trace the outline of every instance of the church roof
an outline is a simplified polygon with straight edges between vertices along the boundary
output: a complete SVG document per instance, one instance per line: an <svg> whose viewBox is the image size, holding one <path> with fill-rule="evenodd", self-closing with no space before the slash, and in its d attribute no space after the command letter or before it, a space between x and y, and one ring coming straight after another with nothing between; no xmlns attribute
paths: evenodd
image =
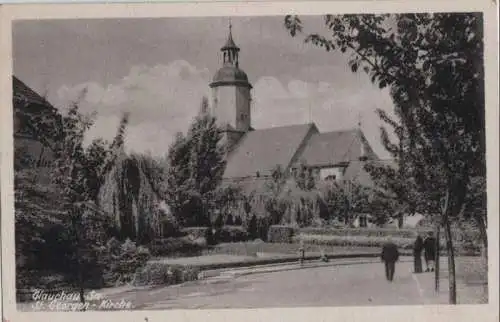
<svg viewBox="0 0 500 322"><path fill-rule="evenodd" d="M361 131L357 129L350 130L338 131L322 133L318 133L312 136L303 153L300 160L311 166L319 166L317 167L337 165L342 163L357 160L364 154L370 158L377 158L367 143Z"/></svg>
<svg viewBox="0 0 500 322"><path fill-rule="evenodd" d="M268 175L278 165L285 169L294 162L309 135L317 131L315 124L303 124L301 125L292 125L251 131L245 134L229 155L225 172L224 177L229 178L238 178L256 176L257 171L262 176Z"/></svg>
<svg viewBox="0 0 500 322"><path fill-rule="evenodd" d="M239 51L239 48L235 43L232 36L232 29L230 24L230 28L229 32L228 37L225 44L221 49L222 50L233 49Z"/></svg>
<svg viewBox="0 0 500 322"><path fill-rule="evenodd" d="M224 66L218 70L213 77L213 82L209 85L212 87L220 85L236 85L240 84L244 86L252 87L249 82L247 74L239 68L234 66Z"/></svg>

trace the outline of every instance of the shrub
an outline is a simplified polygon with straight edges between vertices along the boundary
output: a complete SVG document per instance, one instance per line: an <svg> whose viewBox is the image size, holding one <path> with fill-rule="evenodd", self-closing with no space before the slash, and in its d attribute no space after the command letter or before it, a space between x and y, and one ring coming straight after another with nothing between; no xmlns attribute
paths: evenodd
<svg viewBox="0 0 500 322"><path fill-rule="evenodd" d="M162 236L165 237L178 237L180 234L180 229L179 224L175 217L171 215L167 215L161 222L162 230Z"/></svg>
<svg viewBox="0 0 500 322"><path fill-rule="evenodd" d="M268 241L268 234L270 225L268 217L260 217L258 218L257 219L257 226L258 238L266 242Z"/></svg>
<svg viewBox="0 0 500 322"><path fill-rule="evenodd" d="M248 238L252 240L258 238L259 236L258 228L257 223L257 217L254 215L252 215L252 216L248 222L247 226Z"/></svg>
<svg viewBox="0 0 500 322"><path fill-rule="evenodd" d="M269 227L268 236L268 240L266 241L273 243L292 243L294 234L294 228L289 226L284 226L274 225Z"/></svg>
<svg viewBox="0 0 500 322"><path fill-rule="evenodd" d="M223 227L217 230L215 238L217 242L227 243L230 242L240 242L247 241L248 239L248 233L246 229L244 227L240 226L223 226Z"/></svg>
<svg viewBox="0 0 500 322"><path fill-rule="evenodd" d="M207 238L211 232L211 228L209 227L186 227L181 230L182 233L189 238L193 240L198 239L196 238L202 237Z"/></svg>
<svg viewBox="0 0 500 322"><path fill-rule="evenodd" d="M127 239L123 244L119 245L116 240L110 239L107 244L101 255L102 256L101 260L105 262L105 268L103 274L104 284L110 286L115 286L130 282L137 270L145 265L151 257L150 250L143 246L137 247L134 242Z"/></svg>
<svg viewBox="0 0 500 322"><path fill-rule="evenodd" d="M187 237L171 238L157 239L153 240L149 247L152 255L157 257L160 256L197 256L201 254L203 249L206 248L207 241L204 237L200 237L195 239L192 239L186 236Z"/></svg>
<svg viewBox="0 0 500 322"><path fill-rule="evenodd" d="M214 220L212 225L214 226L212 227L218 228L222 227L224 224L223 220L223 216L221 214L217 214L219 215L216 215L215 220Z"/></svg>
<svg viewBox="0 0 500 322"><path fill-rule="evenodd" d="M208 246L207 241L208 240L204 237L200 237L192 241L193 245L194 245L201 248L206 248Z"/></svg>
<svg viewBox="0 0 500 322"><path fill-rule="evenodd" d="M139 271L137 271L131 283L135 286L162 285L172 285L197 280L200 271L198 268L194 267L178 265L169 265L164 263L157 262L153 263L149 263Z"/></svg>
<svg viewBox="0 0 500 322"><path fill-rule="evenodd" d="M232 216L231 214L227 216L226 220L225 225L230 226L234 225L234 223L233 214Z"/></svg>
<svg viewBox="0 0 500 322"><path fill-rule="evenodd" d="M127 238L123 244L121 246L121 253L124 254L132 254L136 253L137 249L136 244L133 242L128 238Z"/></svg>
<svg viewBox="0 0 500 322"><path fill-rule="evenodd" d="M311 222L311 227L320 228L325 226L326 224L326 220L322 219L323 218L315 217L317 218L313 218Z"/></svg>
<svg viewBox="0 0 500 322"><path fill-rule="evenodd" d="M113 237L107 241L106 246L107 250L112 254L117 255L120 253L122 244L120 242L117 238Z"/></svg>
<svg viewBox="0 0 500 322"><path fill-rule="evenodd" d="M193 241L198 239L203 237L206 241L206 245L214 245L216 241L214 237L214 235L213 231L211 227L188 227L181 230L183 237L187 238Z"/></svg>

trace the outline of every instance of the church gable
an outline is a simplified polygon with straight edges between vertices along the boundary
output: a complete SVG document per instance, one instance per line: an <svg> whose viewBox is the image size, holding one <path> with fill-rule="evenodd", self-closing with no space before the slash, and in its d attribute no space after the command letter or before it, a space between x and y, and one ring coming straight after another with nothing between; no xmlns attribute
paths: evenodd
<svg viewBox="0 0 500 322"><path fill-rule="evenodd" d="M251 131L245 134L237 145L229 155L224 178L239 178L269 175L272 170L278 165L285 169L287 168L300 157L301 151L308 139L311 135L318 132L314 124L305 124L301 125L294 125Z"/></svg>

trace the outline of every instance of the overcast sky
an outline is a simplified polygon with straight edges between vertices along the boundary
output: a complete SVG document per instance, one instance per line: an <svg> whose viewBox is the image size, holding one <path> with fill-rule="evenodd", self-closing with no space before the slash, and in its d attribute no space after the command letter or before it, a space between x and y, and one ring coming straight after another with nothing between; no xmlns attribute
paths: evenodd
<svg viewBox="0 0 500 322"><path fill-rule="evenodd" d="M13 24L13 50L14 74L35 90L48 98L57 108L62 108L77 97L83 88L89 89L83 107L86 112L97 111L98 119L89 137L101 136L110 140L114 134L122 111L131 112L131 123L127 132L126 145L128 150L164 155L176 131L185 131L199 108L202 96L209 96L209 82L221 63L219 50L227 38L229 18L192 18L23 21ZM256 129L314 121L321 132L355 128L361 114L362 128L377 153L382 157L388 156L378 141L381 122L374 112L377 107L391 112L393 106L387 91L381 91L371 83L364 73L353 74L347 64L348 56L340 53L328 53L319 48L303 43L302 38L292 38L283 27L283 17L232 17L234 40L240 48L240 66L248 75L253 87L252 124ZM306 31L324 31L322 16L304 18Z"/></svg>

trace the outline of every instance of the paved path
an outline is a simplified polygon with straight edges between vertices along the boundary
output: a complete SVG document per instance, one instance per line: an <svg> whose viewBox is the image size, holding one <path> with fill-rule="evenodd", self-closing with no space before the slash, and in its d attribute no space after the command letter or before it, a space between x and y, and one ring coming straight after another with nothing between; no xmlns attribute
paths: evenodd
<svg viewBox="0 0 500 322"><path fill-rule="evenodd" d="M254 308L277 307L325 306L403 305L447 304L447 281L442 281L440 294L434 293L433 273L411 274L412 263L408 262L399 263L393 283L386 282L383 264L376 261L367 264L341 265L243 276L235 279L212 279L201 281L195 285L173 286L113 295L109 297L114 300L124 299L134 303L136 309L171 309L204 308L208 309L225 308ZM461 302L472 303L465 295ZM459 294L466 291L459 284ZM446 268L446 263L442 262L442 269Z"/></svg>
<svg viewBox="0 0 500 322"><path fill-rule="evenodd" d="M407 261L399 263L396 267L395 280L391 283L386 281L383 264L374 259L364 263L330 266L242 276L235 278L213 278L183 285L134 290L118 289L114 292L102 293L108 300L115 302L124 301L131 302L135 309L188 309L203 308L207 309L228 308L254 308L320 306L352 306L448 304L447 294L448 284L446 280L441 280L441 291L438 295L434 291L434 273L412 274L412 263ZM466 287L458 282L458 303L478 304L482 287ZM441 270L446 271L446 263L444 260L441 265Z"/></svg>

